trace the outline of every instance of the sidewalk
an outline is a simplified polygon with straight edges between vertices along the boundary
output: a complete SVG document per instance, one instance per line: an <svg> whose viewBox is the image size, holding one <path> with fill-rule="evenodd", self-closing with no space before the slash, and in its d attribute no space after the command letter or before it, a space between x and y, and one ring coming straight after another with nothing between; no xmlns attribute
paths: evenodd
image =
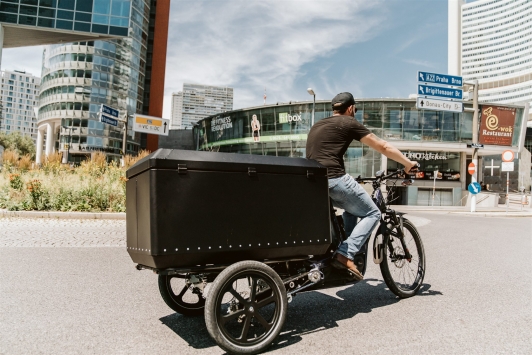
<svg viewBox="0 0 532 355"><path fill-rule="evenodd" d="M392 205L391 208L401 212L409 213L414 212L438 213L468 215L482 217L532 217L532 209L529 208L509 207L507 211L505 205L499 205L499 207L477 207L476 212L470 212L470 207L460 206L424 206L402 205ZM68 219L94 219L117 220L126 220L126 213L118 213L102 212L98 213L82 212L68 212L46 211L8 211L4 209L0 209L0 218L12 217L25 218L45 218Z"/></svg>
<svg viewBox="0 0 532 355"><path fill-rule="evenodd" d="M528 208L523 208L511 206L507 209L505 205L500 205L497 207L477 207L475 212L470 212L470 207L462 206L422 206L400 205L394 205L390 207L398 211L410 213L415 211L419 212L436 213L454 214L489 217L532 217L532 209Z"/></svg>
<svg viewBox="0 0 532 355"><path fill-rule="evenodd" d="M47 211L9 211L4 209L0 209L0 218L10 217L27 218L45 218L68 219L95 219L126 220L126 213L122 213L102 212L98 213L84 212L69 212Z"/></svg>

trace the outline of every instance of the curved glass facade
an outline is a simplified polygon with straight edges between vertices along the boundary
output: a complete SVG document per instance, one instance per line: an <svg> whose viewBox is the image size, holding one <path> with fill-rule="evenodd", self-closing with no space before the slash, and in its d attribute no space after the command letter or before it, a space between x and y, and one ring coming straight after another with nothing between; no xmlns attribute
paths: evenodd
<svg viewBox="0 0 532 355"><path fill-rule="evenodd" d="M118 159L121 153L123 137L123 122L116 127L99 122L98 112L102 103L119 109L124 119L127 114L131 115L142 110L144 93L143 91L146 61L150 0L132 0L130 9L122 6L125 1L114 1L95 1L95 5L111 7L116 6L120 13L131 13L131 19L129 37L123 39L102 41L101 40L48 46L44 49L39 115L39 123L55 121L55 130L59 129L59 135L54 148L63 151L69 150L70 161L81 161L92 151L102 151L108 154L111 159ZM140 136L129 130L128 135L127 153L137 152L140 144Z"/></svg>
<svg viewBox="0 0 532 355"><path fill-rule="evenodd" d="M198 149L224 152L297 157L305 157L306 138L312 122L312 102L264 106L228 112L203 119L194 129L194 137ZM431 150L447 151L450 143L470 143L472 138L472 113L457 113L416 109L416 100L410 99L403 100L357 100L357 111L355 118L379 137L397 143L440 143L441 148L437 150L431 145ZM381 168L382 159L380 154L354 140L344 157L347 171L352 174L372 175ZM330 100L316 102L314 120L318 121L332 115ZM453 163L446 156L444 161L437 166L451 165L447 170L460 170L458 154ZM424 160L442 160L441 156L426 155L433 158ZM433 169L438 163L430 162L428 170ZM254 115L259 124L254 124Z"/></svg>

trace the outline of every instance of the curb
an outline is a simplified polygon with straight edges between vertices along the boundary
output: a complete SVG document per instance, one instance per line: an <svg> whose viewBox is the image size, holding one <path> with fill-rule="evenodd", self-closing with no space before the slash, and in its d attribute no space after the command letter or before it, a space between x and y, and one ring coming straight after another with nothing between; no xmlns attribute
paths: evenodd
<svg viewBox="0 0 532 355"><path fill-rule="evenodd" d="M106 213L102 212L98 213L84 212L55 212L33 211L14 211L0 210L0 218L7 217L30 218L45 218L68 219L94 219L117 220L126 220L126 213L114 213L110 212Z"/></svg>

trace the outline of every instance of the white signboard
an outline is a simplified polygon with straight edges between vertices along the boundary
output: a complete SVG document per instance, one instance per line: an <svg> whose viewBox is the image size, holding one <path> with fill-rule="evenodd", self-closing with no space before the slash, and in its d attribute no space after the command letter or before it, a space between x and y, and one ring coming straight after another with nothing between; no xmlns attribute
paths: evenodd
<svg viewBox="0 0 532 355"><path fill-rule="evenodd" d="M133 118L133 130L136 132L140 132L152 134L163 135L168 135L169 131L170 124L170 120L162 118L150 116L135 114Z"/></svg>
<svg viewBox="0 0 532 355"><path fill-rule="evenodd" d="M501 165L501 171L503 172L507 172L514 171L514 163L513 161L511 162L502 162Z"/></svg>
<svg viewBox="0 0 532 355"><path fill-rule="evenodd" d="M416 107L419 109L434 110L438 111L459 112L463 112L463 103L459 102L444 100L433 99L429 99L418 97Z"/></svg>

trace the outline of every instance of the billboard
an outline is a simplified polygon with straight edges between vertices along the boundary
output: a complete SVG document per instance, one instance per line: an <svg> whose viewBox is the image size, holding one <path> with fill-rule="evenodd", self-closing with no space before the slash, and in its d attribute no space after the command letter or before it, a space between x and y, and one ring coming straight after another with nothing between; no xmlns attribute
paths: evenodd
<svg viewBox="0 0 532 355"><path fill-rule="evenodd" d="M489 106L482 105L482 111L479 136L479 143L489 145L512 146L512 142L514 133L516 113L516 109L515 108L491 105Z"/></svg>

